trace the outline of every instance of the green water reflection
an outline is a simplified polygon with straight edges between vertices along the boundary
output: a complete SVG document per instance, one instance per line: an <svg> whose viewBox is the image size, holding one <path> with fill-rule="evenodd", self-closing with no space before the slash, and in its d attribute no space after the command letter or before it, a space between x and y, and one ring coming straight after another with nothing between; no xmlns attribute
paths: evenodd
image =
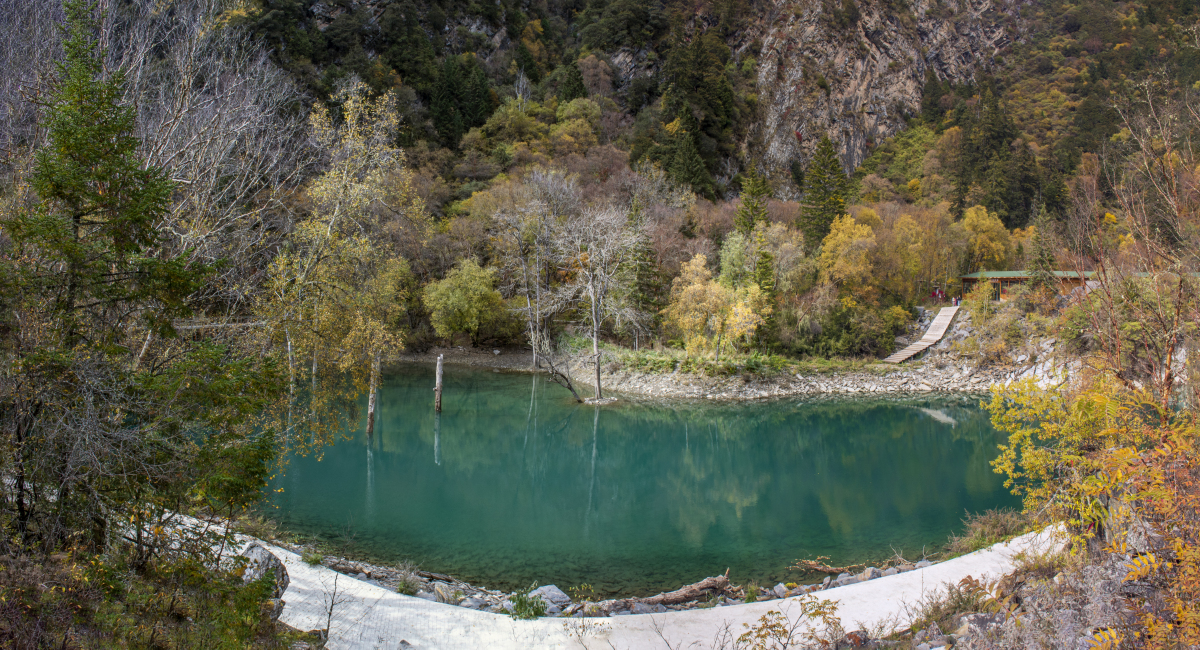
<svg viewBox="0 0 1200 650"><path fill-rule="evenodd" d="M731 568L731 577L771 582L796 578L786 568L795 558L826 555L836 564L884 557L899 549L911 557L942 545L966 512L1017 504L989 467L999 438L975 399L899 402L879 400L783 401L731 405L625 402L600 408L574 404L564 390L536 376L448 367L443 413L436 423L432 407L432 367L407 365L388 378L382 389L379 422L371 440L361 433L324 451L323 458L295 457L276 481L275 514L287 528L334 539L351 530L355 551L388 560L413 559L423 567L496 588L552 582L564 587L591 582L601 594L644 594L670 589Z"/></svg>

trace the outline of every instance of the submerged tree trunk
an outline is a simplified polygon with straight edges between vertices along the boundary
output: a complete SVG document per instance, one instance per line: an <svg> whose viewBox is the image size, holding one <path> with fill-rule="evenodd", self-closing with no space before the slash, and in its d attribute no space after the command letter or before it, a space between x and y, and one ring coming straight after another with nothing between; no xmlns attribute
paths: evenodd
<svg viewBox="0 0 1200 650"><path fill-rule="evenodd" d="M599 314L600 307L598 297L594 285L589 287L589 292L591 299L592 338L593 348L593 356L594 362L596 399L599 400L603 399L601 381L600 356L598 345L598 333L600 321Z"/></svg>
<svg viewBox="0 0 1200 650"><path fill-rule="evenodd" d="M439 355L437 361L435 376L435 413L440 413L442 409L443 366L443 355Z"/></svg>
<svg viewBox="0 0 1200 650"><path fill-rule="evenodd" d="M372 435L374 429L378 382L380 369L380 351L376 350L373 355L371 367L371 372L369 388L368 407L367 434Z"/></svg>

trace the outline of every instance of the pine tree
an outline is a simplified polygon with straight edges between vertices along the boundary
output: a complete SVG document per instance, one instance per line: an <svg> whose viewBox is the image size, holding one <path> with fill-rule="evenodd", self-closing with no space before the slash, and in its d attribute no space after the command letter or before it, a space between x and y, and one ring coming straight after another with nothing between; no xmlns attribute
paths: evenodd
<svg viewBox="0 0 1200 650"><path fill-rule="evenodd" d="M1050 239L1052 223L1048 212L1044 204L1040 208L1039 212L1034 221L1034 232L1030 245L1030 262L1027 269L1031 275L1032 284L1036 287L1043 287L1056 290L1057 286L1057 279L1054 274L1055 268L1055 261Z"/></svg>
<svg viewBox="0 0 1200 650"><path fill-rule="evenodd" d="M944 116L944 111L940 105L940 100L944 93L944 87L937 77L932 66L926 68L926 81L923 89L921 101L921 111L923 119L930 124L935 124Z"/></svg>
<svg viewBox="0 0 1200 650"><path fill-rule="evenodd" d="M665 305L663 298L665 286L655 258L655 254L648 237L641 237L628 263L632 277L630 300L635 309L651 317L651 327L656 328L661 319L661 310ZM639 199L635 198L629 216L629 228L638 229L643 228L643 210Z"/></svg>
<svg viewBox="0 0 1200 650"><path fill-rule="evenodd" d="M774 335L776 321L774 317L777 295L775 273L775 259L773 255L768 249L766 239L766 227L760 227L755 230L755 242L758 250L755 262L754 277L755 281L771 308L762 325L757 332L757 338L761 341L766 341Z"/></svg>
<svg viewBox="0 0 1200 650"><path fill-rule="evenodd" d="M735 225L744 235L749 235L758 223L767 223L767 202L771 194L771 190L766 178L755 170L751 169L745 176L742 188L741 201L735 215Z"/></svg>
<svg viewBox="0 0 1200 650"><path fill-rule="evenodd" d="M520 42L516 48L515 59L519 70L523 70L531 82L535 84L540 82L541 78L541 71L537 63L532 54L524 42Z"/></svg>
<svg viewBox="0 0 1200 650"><path fill-rule="evenodd" d="M672 179L677 183L691 187L696 193L710 199L715 196L715 190L712 179L695 144L693 135L687 131L681 130L675 138L674 154L668 171Z"/></svg>
<svg viewBox="0 0 1200 650"><path fill-rule="evenodd" d="M755 280L763 294L774 300L776 289L774 255L767 249L764 232L759 229L757 245L758 252L755 264Z"/></svg>
<svg viewBox="0 0 1200 650"><path fill-rule="evenodd" d="M456 147L464 132L464 121L460 106L460 99L464 93L460 67L456 57L450 56L445 59L438 81L435 85L431 101L431 116L435 127L444 144L450 147Z"/></svg>
<svg viewBox="0 0 1200 650"><path fill-rule="evenodd" d="M559 98L560 102L565 103L578 98L585 98L589 95L577 63L573 62L564 66L566 75L559 92Z"/></svg>
<svg viewBox="0 0 1200 650"><path fill-rule="evenodd" d="M848 190L848 180L843 170L832 142L828 136L824 136L819 143L815 154L806 171L800 225L809 249L815 249L829 232L832 222L844 213Z"/></svg>
<svg viewBox="0 0 1200 650"><path fill-rule="evenodd" d="M483 126L492 113L492 106L489 85L486 73L480 65L475 65L466 82L463 93L462 110L464 128Z"/></svg>
<svg viewBox="0 0 1200 650"><path fill-rule="evenodd" d="M41 201L34 211L20 214L3 225L18 248L28 246L49 263L52 273L38 273L30 282L41 283L41 294L52 303L69 346L82 337L99 344L122 336L124 325L111 320L112 313L123 313L119 305L143 300L155 306L141 311L150 324L169 330L169 319L187 312L184 299L196 289L203 269L189 269L179 260L166 260L149 253L161 245L156 223L169 209L173 184L164 169L145 166L138 156L134 107L120 105L124 76L120 71L106 76L102 63L104 55L93 35L96 28L89 4L76 0L63 5L67 15L63 61L58 64L59 82L47 110L48 145L38 152L30 182Z"/></svg>

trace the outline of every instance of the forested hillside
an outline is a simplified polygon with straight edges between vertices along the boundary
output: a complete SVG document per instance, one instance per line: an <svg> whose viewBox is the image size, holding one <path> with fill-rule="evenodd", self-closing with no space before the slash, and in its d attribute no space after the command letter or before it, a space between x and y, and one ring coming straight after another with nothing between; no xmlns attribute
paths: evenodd
<svg viewBox="0 0 1200 650"><path fill-rule="evenodd" d="M654 367L718 373L755 372L799 359L878 358L891 352L917 312L959 292L958 275L983 270L1032 270L1037 281L1014 298L1025 316L1066 326L1076 352L1109 354L1107 369L1131 392L1161 379L1153 402L1169 408L1180 341L1194 335L1197 212L1196 103L1200 66L1194 1L790 0L497 0L113 0L97 6L74 0L0 0L0 383L3 556L42 557L35 564L4 564L0 642L35 637L33 647L68 646L69 629L88 647L149 646L157 636L235 647L276 634L267 622L220 613L253 611L257 605L227 574L210 589L201 577L217 560L169 538L176 512L238 515L262 490L278 449L315 448L364 420L357 405L399 353L444 345L532 348L538 365L565 383L572 359L598 371L617 349L641 349ZM1179 286L1115 290L1092 312L1069 311L1050 284L1053 270L1175 274ZM989 364L1022 329L1011 323L977 361ZM116 568L96 565L112 542L124 549ZM72 586L59 597L38 589L55 579ZM113 587L127 570L146 580ZM208 628L180 623L198 611Z"/></svg>

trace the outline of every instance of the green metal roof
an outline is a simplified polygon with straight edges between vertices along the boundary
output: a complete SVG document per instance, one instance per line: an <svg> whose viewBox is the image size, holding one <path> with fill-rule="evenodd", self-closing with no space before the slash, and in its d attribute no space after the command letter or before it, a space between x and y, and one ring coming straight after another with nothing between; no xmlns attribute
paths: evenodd
<svg viewBox="0 0 1200 650"><path fill-rule="evenodd" d="M1029 271L981 271L974 273L961 275L959 279L972 279L976 280L985 279L1027 279L1033 276ZM1054 271L1052 272L1056 277L1063 278L1078 278L1081 272L1073 271ZM1086 271L1081 274L1086 278L1090 278L1095 275L1095 271Z"/></svg>

